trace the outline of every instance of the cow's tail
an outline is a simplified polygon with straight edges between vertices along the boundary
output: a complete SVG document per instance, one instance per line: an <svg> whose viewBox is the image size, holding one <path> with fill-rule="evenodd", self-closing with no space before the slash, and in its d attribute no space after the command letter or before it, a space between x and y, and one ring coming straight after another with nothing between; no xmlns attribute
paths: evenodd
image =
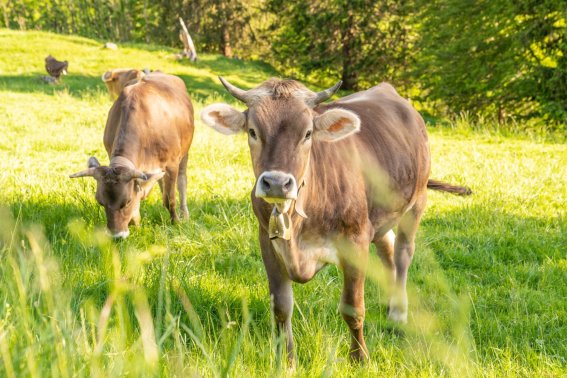
<svg viewBox="0 0 567 378"><path fill-rule="evenodd" d="M466 186L461 186L453 185L441 181L429 179L427 184L427 188L429 189L446 192L462 196L467 196L472 194L472 190Z"/></svg>

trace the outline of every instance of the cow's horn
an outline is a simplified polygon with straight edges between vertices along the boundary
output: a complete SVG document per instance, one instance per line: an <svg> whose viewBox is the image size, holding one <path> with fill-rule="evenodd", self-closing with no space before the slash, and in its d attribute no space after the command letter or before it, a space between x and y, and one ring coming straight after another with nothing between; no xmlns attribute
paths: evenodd
<svg viewBox="0 0 567 378"><path fill-rule="evenodd" d="M219 76L219 79L223 85L231 95L242 102L246 103L247 101L247 91L241 89L231 84L226 80L223 77Z"/></svg>
<svg viewBox="0 0 567 378"><path fill-rule="evenodd" d="M128 171L126 175L128 176L127 181L134 179L140 179L145 181L149 178L144 173L140 171L135 169L132 169Z"/></svg>
<svg viewBox="0 0 567 378"><path fill-rule="evenodd" d="M335 85L325 90L319 92L311 99L307 100L308 105L315 106L324 101L328 99L339 89L342 84L342 80L339 80Z"/></svg>
<svg viewBox="0 0 567 378"><path fill-rule="evenodd" d="M87 176L94 177L96 169L96 167L92 167L94 168L89 168L85 170L72 174L68 177L72 178L87 177Z"/></svg>

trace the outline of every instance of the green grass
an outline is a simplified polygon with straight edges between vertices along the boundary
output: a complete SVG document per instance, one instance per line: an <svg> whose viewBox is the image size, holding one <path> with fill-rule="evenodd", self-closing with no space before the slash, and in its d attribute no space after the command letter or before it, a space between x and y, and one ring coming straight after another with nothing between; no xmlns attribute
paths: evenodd
<svg viewBox="0 0 567 378"><path fill-rule="evenodd" d="M125 242L111 243L104 234L105 214L94 198L94 179L67 179L68 174L82 169L91 155L108 162L101 140L110 100L99 76L109 68L128 67L159 69L184 78L198 113L203 106L214 101L232 101L215 78L220 74L242 87L250 87L277 73L261 63L239 62L204 53L197 64L173 61L173 50L154 46L126 45L116 51L102 50L98 41L45 33L0 30L0 252L0 376L205 376L228 375L236 377L285 375L310 376L565 376L567 372L567 219L567 149L565 144L477 131L472 127L430 129L434 178L471 185L475 195L466 199L433 192L419 232L416 255L410 271L410 321L406 327L397 327L386 321L386 297L379 284L380 268L373 262L366 288L367 321L364 329L372 359L363 367L348 364L348 330L337 310L342 285L340 270L329 266L306 285L295 285L294 330L299 362L295 371L286 371L274 354L276 342L271 321L267 282L256 238L256 222L248 199L254 181L244 136L226 138L197 122L188 171L188 202L191 219L176 226L169 225L167 211L160 205L158 189L142 204L142 223ZM46 54L70 61L69 73L61 85L49 86L40 81Z"/></svg>

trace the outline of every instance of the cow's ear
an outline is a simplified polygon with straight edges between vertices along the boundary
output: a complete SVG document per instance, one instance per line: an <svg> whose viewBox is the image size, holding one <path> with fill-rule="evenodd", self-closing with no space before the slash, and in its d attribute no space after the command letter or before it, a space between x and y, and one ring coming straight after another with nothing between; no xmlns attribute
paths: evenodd
<svg viewBox="0 0 567 378"><path fill-rule="evenodd" d="M359 131L360 129L360 118L354 113L344 109L334 108L336 109L331 109L314 118L314 139L331 142L345 138Z"/></svg>
<svg viewBox="0 0 567 378"><path fill-rule="evenodd" d="M136 179L134 187L136 192L145 191L142 195L144 199L148 195L153 186L156 182L164 177L166 171L160 171L158 172L154 172L150 173L150 172L145 173L146 178L145 180L141 179Z"/></svg>
<svg viewBox="0 0 567 378"><path fill-rule="evenodd" d="M103 82L108 82L113 80L114 78L114 72L112 71L108 71L104 73L101 78Z"/></svg>
<svg viewBox="0 0 567 378"><path fill-rule="evenodd" d="M88 159L87 166L90 168L95 168L100 167L100 164L96 157L93 156Z"/></svg>
<svg viewBox="0 0 567 378"><path fill-rule="evenodd" d="M246 117L243 113L228 105L219 103L220 104L213 104L206 107L201 111L201 118L204 123L223 134L230 135L244 130L246 121Z"/></svg>

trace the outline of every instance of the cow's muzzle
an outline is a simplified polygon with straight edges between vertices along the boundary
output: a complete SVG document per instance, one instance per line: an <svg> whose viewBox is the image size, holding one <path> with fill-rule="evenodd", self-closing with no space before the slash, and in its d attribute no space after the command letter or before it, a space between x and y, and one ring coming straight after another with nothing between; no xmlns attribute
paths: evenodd
<svg viewBox="0 0 567 378"><path fill-rule="evenodd" d="M126 239L129 235L129 230L127 229L124 231L114 232L113 231L112 236L115 240Z"/></svg>
<svg viewBox="0 0 567 378"><path fill-rule="evenodd" d="M257 198L261 198L269 203L279 203L284 202L287 200L293 200L297 199L298 189L297 182L293 175L279 171L267 171L258 176L255 194Z"/></svg>

